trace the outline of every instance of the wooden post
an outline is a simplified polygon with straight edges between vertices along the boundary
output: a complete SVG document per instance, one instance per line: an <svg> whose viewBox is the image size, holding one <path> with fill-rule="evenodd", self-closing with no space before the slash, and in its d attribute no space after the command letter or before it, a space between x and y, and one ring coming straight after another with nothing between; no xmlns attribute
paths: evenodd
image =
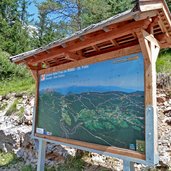
<svg viewBox="0 0 171 171"><path fill-rule="evenodd" d="M149 33L142 29L141 29L137 31L137 34L139 42L144 58L144 72L145 86L144 84L145 90L145 96L146 118L146 161L149 163L154 164L158 163L158 143L157 138L158 140L157 125L157 116L156 107L157 109L156 100L156 62L160 49L158 42L153 35ZM150 117L151 119L147 121L147 116L148 118ZM153 138L148 138L147 136L149 136ZM151 155L154 154L153 156Z"/></svg>

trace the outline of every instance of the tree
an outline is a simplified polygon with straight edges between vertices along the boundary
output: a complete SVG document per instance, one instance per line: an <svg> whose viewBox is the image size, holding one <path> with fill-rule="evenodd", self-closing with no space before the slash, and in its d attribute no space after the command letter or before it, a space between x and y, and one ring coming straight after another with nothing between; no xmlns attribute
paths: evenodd
<svg viewBox="0 0 171 171"><path fill-rule="evenodd" d="M49 10L49 13L52 19L58 24L63 21L63 27L67 28L68 31L67 34L70 34L74 32L82 29L93 23L95 23L99 22L103 20L127 9L132 7L131 0L122 0L124 1L116 0L105 0L107 1L101 0L62 0L64 1L58 0L50 0L57 3L61 6L57 9Z"/></svg>
<svg viewBox="0 0 171 171"><path fill-rule="evenodd" d="M30 4L31 6L31 0L19 0L19 10L20 20L21 20L23 25L29 24L29 18L34 15L31 15L33 14L28 13L28 8Z"/></svg>
<svg viewBox="0 0 171 171"><path fill-rule="evenodd" d="M119 0L107 0L108 4L110 7L110 11L111 15L116 15L116 14L127 10L132 8L133 6L133 0L121 0L123 1Z"/></svg>
<svg viewBox="0 0 171 171"><path fill-rule="evenodd" d="M19 10L19 8L21 0L1 0L0 5L0 38L1 42L0 47L2 50L6 51L12 55L24 52L25 51L29 50L33 47L31 47L29 34L27 28L24 24L25 20L26 22L27 15L23 13L22 15ZM23 22L21 19L23 14ZM24 10L26 10L26 6L25 5Z"/></svg>
<svg viewBox="0 0 171 171"><path fill-rule="evenodd" d="M87 0L83 1L82 20L82 23L83 27L86 27L91 24L99 22L111 16L110 7L110 5L106 2L108 1L100 0Z"/></svg>
<svg viewBox="0 0 171 171"><path fill-rule="evenodd" d="M48 0L36 5L38 8L39 13L39 17L38 15L39 20L36 24L36 25L38 29L38 34L37 32L36 37L38 37L38 47L49 43L50 42L56 39L61 37L60 31L59 33L57 30L57 23L53 22L54 21L50 18L49 14L56 10L58 10L59 7L60 9L60 4L57 3L52 0Z"/></svg>

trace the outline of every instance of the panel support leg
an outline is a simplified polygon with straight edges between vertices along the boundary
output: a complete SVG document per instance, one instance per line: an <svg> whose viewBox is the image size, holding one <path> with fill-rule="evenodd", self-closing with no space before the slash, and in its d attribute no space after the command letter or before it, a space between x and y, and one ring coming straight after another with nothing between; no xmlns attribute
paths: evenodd
<svg viewBox="0 0 171 171"><path fill-rule="evenodd" d="M37 171L44 171L45 169L45 163L46 149L46 141L41 139L39 139L39 147L38 156Z"/></svg>
<svg viewBox="0 0 171 171"><path fill-rule="evenodd" d="M135 163L125 160L123 162L123 171L135 171L134 164Z"/></svg>

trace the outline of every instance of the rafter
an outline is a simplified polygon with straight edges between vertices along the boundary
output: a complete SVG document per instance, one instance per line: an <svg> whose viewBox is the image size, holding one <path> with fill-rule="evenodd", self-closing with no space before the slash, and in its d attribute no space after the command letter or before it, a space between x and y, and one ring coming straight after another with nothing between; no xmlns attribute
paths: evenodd
<svg viewBox="0 0 171 171"><path fill-rule="evenodd" d="M139 21L133 22L132 22L129 24L127 24L127 27L123 26L111 31L96 35L93 37L87 38L83 41L78 41L75 43L65 48L56 49L55 51L50 51L52 52L48 54L40 53L37 57L30 60L28 61L31 63L37 63L47 59L52 58L58 55L61 55L61 53L70 52L74 52L87 47L88 46L92 46L96 44L101 43L105 41L113 39L124 36L125 35L130 34L132 31L133 30L141 27L142 28L146 29L148 27L152 20L150 19L147 19Z"/></svg>
<svg viewBox="0 0 171 171"><path fill-rule="evenodd" d="M157 59L158 54L160 50L160 45L158 41L153 35L148 33L148 32L143 29L139 29L139 32L137 29L137 35L139 42L139 43L144 54L145 59L147 63L152 63L152 60L156 61Z"/></svg>
<svg viewBox="0 0 171 171"><path fill-rule="evenodd" d="M135 45L131 46L116 50L117 51L111 51L104 54L98 54L90 58L85 58L81 60L77 61L74 61L69 63L63 64L46 69L43 69L39 71L39 74L44 74L52 72L54 72L67 69L69 68L76 67L84 65L88 65L89 64L98 62L103 61L108 59L119 58L119 57L135 53L140 52L141 50L139 45Z"/></svg>

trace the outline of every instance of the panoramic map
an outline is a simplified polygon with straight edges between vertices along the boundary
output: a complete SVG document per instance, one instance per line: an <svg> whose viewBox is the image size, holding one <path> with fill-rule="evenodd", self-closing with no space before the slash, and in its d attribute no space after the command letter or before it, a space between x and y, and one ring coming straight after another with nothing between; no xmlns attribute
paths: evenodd
<svg viewBox="0 0 171 171"><path fill-rule="evenodd" d="M144 72L143 57L141 53L133 55L117 58L75 68L43 75L41 75L39 85L39 103L37 125L36 133L38 133L87 142L106 146L110 146L133 150L143 153L145 149L144 142L145 138L144 117Z"/></svg>

